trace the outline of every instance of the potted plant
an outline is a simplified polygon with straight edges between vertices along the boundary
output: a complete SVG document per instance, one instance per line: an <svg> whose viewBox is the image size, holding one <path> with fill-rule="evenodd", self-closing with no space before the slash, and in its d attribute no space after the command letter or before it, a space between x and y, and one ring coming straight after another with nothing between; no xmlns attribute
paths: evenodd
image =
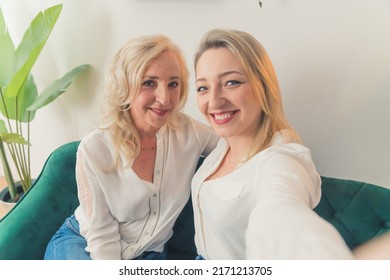
<svg viewBox="0 0 390 280"><path fill-rule="evenodd" d="M71 70L61 78L49 84L39 95L31 70L42 50L62 10L62 4L56 5L38 13L25 32L20 44L15 48L6 26L3 14L0 7L0 110L5 119L0 121L0 156L4 171L4 175L8 185L7 189L12 202L16 202L19 198L17 187L11 169L11 162L16 169L22 193L26 192L32 185L30 166L30 123L34 118L36 111L54 100L63 93L66 89L79 74L88 68L88 65L81 65Z"/></svg>

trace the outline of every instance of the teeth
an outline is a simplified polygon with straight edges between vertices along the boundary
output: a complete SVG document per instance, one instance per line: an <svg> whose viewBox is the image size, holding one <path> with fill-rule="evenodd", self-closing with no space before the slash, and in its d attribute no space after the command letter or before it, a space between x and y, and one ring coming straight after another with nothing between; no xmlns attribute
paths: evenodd
<svg viewBox="0 0 390 280"><path fill-rule="evenodd" d="M225 113L223 114L214 114L216 120L223 120L229 118L234 114L230 113Z"/></svg>

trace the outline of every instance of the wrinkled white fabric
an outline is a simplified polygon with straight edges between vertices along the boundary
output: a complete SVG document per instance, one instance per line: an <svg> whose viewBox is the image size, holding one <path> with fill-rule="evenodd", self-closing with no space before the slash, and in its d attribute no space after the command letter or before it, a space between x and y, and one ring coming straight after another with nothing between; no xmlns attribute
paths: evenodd
<svg viewBox="0 0 390 280"><path fill-rule="evenodd" d="M275 133L271 147L262 151L228 175L213 180L205 181L217 168L228 150L228 146L225 140L221 139L216 149L211 153L202 166L197 172L192 182L192 196L194 208L195 226L196 233L195 238L198 253L206 259L349 259L353 256L338 231L329 223L324 220L312 210L320 202L321 190L321 180L313 162L308 148L291 140L286 130Z"/></svg>
<svg viewBox="0 0 390 280"><path fill-rule="evenodd" d="M131 168L132 164L121 158L122 167L108 172L114 161L114 145L110 134L106 131L96 130L84 137L80 144L77 155L76 172L80 205L75 211L75 215L80 225L80 231L89 244L85 250L89 251L92 259L133 259L145 251L153 251L162 252L165 244L171 236L174 223L189 197L191 180L195 170L197 162L201 154L208 155L216 146L218 139L211 129L183 114L180 125L177 129L163 128L157 133L157 148L154 175L154 179L152 183L141 180Z"/></svg>

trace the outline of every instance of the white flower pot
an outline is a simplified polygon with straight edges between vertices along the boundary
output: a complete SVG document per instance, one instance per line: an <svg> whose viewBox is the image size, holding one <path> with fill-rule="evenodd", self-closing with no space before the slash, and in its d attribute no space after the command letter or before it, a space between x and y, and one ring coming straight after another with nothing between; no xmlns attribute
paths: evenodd
<svg viewBox="0 0 390 280"><path fill-rule="evenodd" d="M0 201L0 221L16 204L17 203L5 202L1 200Z"/></svg>

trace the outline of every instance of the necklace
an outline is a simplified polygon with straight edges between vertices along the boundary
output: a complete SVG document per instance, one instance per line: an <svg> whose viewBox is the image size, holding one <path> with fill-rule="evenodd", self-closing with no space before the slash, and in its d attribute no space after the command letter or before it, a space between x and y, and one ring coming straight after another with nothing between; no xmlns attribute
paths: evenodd
<svg viewBox="0 0 390 280"><path fill-rule="evenodd" d="M231 154L231 149L229 149L228 160L230 166L233 171L234 169L235 171L236 167L234 167L231 161L231 156L232 152Z"/></svg>
<svg viewBox="0 0 390 280"><path fill-rule="evenodd" d="M150 146L152 147L141 147L141 150L154 150L155 148L155 146Z"/></svg>
<svg viewBox="0 0 390 280"><path fill-rule="evenodd" d="M156 138L149 138L145 137L140 143L140 150L145 151L151 151L155 150L157 146L157 142Z"/></svg>

